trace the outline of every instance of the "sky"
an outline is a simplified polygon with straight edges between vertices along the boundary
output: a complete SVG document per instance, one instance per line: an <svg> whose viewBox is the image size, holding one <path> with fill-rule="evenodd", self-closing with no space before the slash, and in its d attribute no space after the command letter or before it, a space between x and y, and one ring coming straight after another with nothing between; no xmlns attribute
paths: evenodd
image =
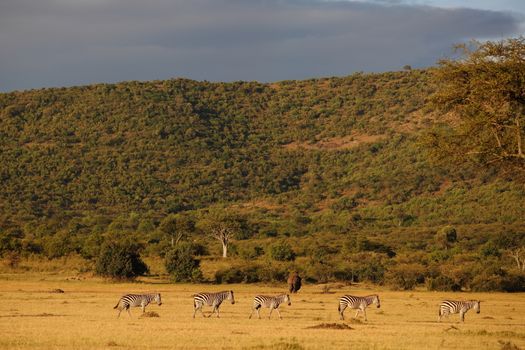
<svg viewBox="0 0 525 350"><path fill-rule="evenodd" d="M407 64L417 69L435 65L438 60L452 54L452 45L471 40L498 40L521 35L525 29L525 0L366 0L360 1L328 0L0 0L0 92L48 87L56 87L136 80L161 80L181 77L198 80L217 81L273 81L349 75L355 72L377 72L399 70Z"/></svg>

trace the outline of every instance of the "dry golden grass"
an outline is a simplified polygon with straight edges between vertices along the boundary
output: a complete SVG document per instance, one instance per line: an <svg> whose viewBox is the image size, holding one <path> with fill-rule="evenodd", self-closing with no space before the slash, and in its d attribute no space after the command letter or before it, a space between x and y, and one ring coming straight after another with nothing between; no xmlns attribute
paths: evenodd
<svg viewBox="0 0 525 350"><path fill-rule="evenodd" d="M351 287L333 288L334 294L322 294L320 286L306 286L296 295L292 295L292 306L281 306L282 321L274 312L273 319L248 319L253 296L257 294L276 294L283 291L285 287L272 287L261 285L171 285L159 280L149 280L145 282L115 284L96 279L77 280L58 274L5 274L0 274L0 349L170 349L174 348L189 349L390 349L499 349L514 345L525 350L525 298L523 294L501 294L497 293L467 294L416 292L399 292ZM226 303L221 306L221 318L192 318L193 308L191 294L201 291L218 291L232 288L236 294L236 305ZM338 296L345 294L363 295L378 292L381 297L382 308L369 307L368 322L352 320L353 313L347 310L345 323L351 327L338 327L339 321L337 310ZM121 295L130 292L154 292L162 292L163 306L151 305L145 310L157 312L159 317L140 317L140 308L132 309L132 319L124 311L119 319L113 307ZM458 315L454 315L444 322L437 323L438 302L446 297L461 299L478 298L482 300L481 314L467 312L465 324L460 324ZM266 318L269 310L263 309L260 314ZM65 293L51 293L59 288Z"/></svg>

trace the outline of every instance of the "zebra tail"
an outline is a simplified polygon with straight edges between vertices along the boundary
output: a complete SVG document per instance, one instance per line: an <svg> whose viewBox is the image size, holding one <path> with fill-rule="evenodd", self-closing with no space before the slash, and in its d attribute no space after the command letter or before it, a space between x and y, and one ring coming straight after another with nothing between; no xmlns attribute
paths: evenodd
<svg viewBox="0 0 525 350"><path fill-rule="evenodd" d="M115 309L119 306L120 302L120 299L118 303L117 301L117 303L114 307L113 309Z"/></svg>
<svg viewBox="0 0 525 350"><path fill-rule="evenodd" d="M341 307L339 303L338 308L339 313L341 311Z"/></svg>

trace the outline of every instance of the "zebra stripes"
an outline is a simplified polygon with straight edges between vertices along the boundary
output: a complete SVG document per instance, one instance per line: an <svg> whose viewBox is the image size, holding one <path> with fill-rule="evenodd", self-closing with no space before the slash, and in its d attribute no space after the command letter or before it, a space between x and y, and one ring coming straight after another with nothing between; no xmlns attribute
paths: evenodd
<svg viewBox="0 0 525 350"><path fill-rule="evenodd" d="M271 315L274 308L278 314L280 319L282 319L279 309L280 304L287 303L290 307L291 303L291 300L288 294L283 294L276 296L269 296L259 295L255 296L252 310L249 317L251 319L254 311L257 311L258 318L260 319L260 315L259 311L261 307L265 307L270 309L270 313L268 318L271 319Z"/></svg>
<svg viewBox="0 0 525 350"><path fill-rule="evenodd" d="M205 316L202 310L203 305L211 306L213 307L212 312L208 317L212 316L214 312L217 312L217 316L219 319L219 308L221 304L224 300L230 300L231 304L235 304L234 296L234 292L230 290L231 291L224 291L216 293L199 293L193 295L194 301L194 311L193 318L195 318L195 314L199 309L204 318Z"/></svg>
<svg viewBox="0 0 525 350"><path fill-rule="evenodd" d="M152 302L152 301L156 302L159 306L162 305L161 297L161 293L155 293L153 294L128 294L121 297L118 302L114 307L114 309L118 309L119 311L117 318L119 318L121 311L125 309L128 313L131 318L130 307L142 307L142 313L144 313L146 306Z"/></svg>
<svg viewBox="0 0 525 350"><path fill-rule="evenodd" d="M458 301L444 300L439 307L438 322L440 322L443 316L448 316L451 314L459 313L461 322L464 322L464 317L466 312L472 308L478 313L480 313L480 300Z"/></svg>
<svg viewBox="0 0 525 350"><path fill-rule="evenodd" d="M345 295L340 298L338 309L340 315L340 319L344 321L344 310L348 307L352 309L357 309L355 317L357 319L359 312L363 312L365 320L367 322L366 309L370 304L375 303L379 309L380 305L380 300L378 295L374 294L375 295L370 295L362 297L357 296Z"/></svg>

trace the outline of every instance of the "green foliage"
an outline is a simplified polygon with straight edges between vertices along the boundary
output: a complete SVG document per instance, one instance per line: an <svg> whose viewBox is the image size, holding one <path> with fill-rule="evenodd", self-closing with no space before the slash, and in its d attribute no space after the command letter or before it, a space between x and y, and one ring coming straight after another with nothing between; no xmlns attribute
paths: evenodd
<svg viewBox="0 0 525 350"><path fill-rule="evenodd" d="M520 171L478 166L470 162L436 162L428 158L434 150L422 146L421 133L433 122L444 119L426 102L437 86L432 71L414 70L377 74L355 74L347 77L261 84L252 82L212 83L180 79L150 82L129 82L0 94L0 254L41 254L53 258L76 253L100 263L109 243L129 239L147 247L140 254L172 258L172 248L192 242L192 257L217 253L224 242L230 253L245 260L246 266L229 266L229 259L221 260L217 281L284 281L293 262L307 280L317 282L338 280L383 283L404 289L424 283L443 289L506 288L520 281L519 269L509 253L525 245L524 205L525 192ZM448 225L462 234L455 239L440 230ZM477 276L484 276L495 283L484 286ZM485 259L500 270L495 272L486 267ZM183 278L198 279L199 273L195 272ZM223 232L227 237L213 236Z"/></svg>
<svg viewBox="0 0 525 350"><path fill-rule="evenodd" d="M202 273L199 267L200 261L194 258L195 249L191 244L183 243L176 246L176 247L168 251L165 256L165 266L167 271L175 282L186 282L191 281L195 282L202 279Z"/></svg>
<svg viewBox="0 0 525 350"><path fill-rule="evenodd" d="M457 241L457 233L455 228L451 226L446 226L442 228L436 233L436 241L441 247L446 248L450 247L453 243Z"/></svg>
<svg viewBox="0 0 525 350"><path fill-rule="evenodd" d="M250 264L245 264L238 266L234 266L218 270L215 275L215 283L243 283L266 282L281 282L287 279L286 278L287 270L276 265L265 263L262 264L252 263Z"/></svg>
<svg viewBox="0 0 525 350"><path fill-rule="evenodd" d="M431 291L459 291L461 290L461 286L455 283L454 280L449 277L441 275L438 276L434 278L428 278L426 281L427 289Z"/></svg>
<svg viewBox="0 0 525 350"><path fill-rule="evenodd" d="M411 263L413 264L400 264L390 268L386 274L385 279L385 283L389 285L395 289L406 290L413 290L416 286L425 282L425 267L420 264Z"/></svg>
<svg viewBox="0 0 525 350"><path fill-rule="evenodd" d="M281 241L271 246L270 253L271 258L278 261L294 261L296 256L294 251L289 243L285 241Z"/></svg>
<svg viewBox="0 0 525 350"><path fill-rule="evenodd" d="M135 243L128 241L107 241L101 246L100 254L96 262L96 273L102 276L118 279L133 279L138 276L143 275L148 272L148 268L141 258L139 254L141 247Z"/></svg>
<svg viewBox="0 0 525 350"><path fill-rule="evenodd" d="M525 37L521 37L498 41L474 42L456 46L461 55L454 59L448 59L440 61L440 67L433 71L438 91L433 96L435 108L442 112L451 112L455 118L448 121L448 126L429 135L436 152L447 158L463 160L474 157L484 165L497 164L501 167L515 166L522 173L525 165L525 115L525 66L523 61L525 56Z"/></svg>

